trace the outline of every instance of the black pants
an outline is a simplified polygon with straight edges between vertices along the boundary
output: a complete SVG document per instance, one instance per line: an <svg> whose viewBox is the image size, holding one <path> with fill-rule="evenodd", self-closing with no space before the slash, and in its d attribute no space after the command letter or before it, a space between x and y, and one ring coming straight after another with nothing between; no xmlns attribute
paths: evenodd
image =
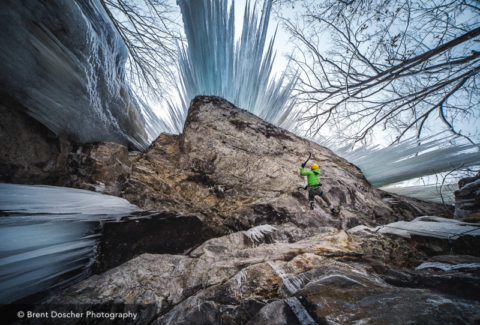
<svg viewBox="0 0 480 325"><path fill-rule="evenodd" d="M331 207L331 204L329 200L324 196L323 197L323 192L320 187L316 187L318 188L309 188L308 193L308 197L310 202L313 202L315 197L316 196L320 196L327 205L329 207Z"/></svg>
<svg viewBox="0 0 480 325"><path fill-rule="evenodd" d="M323 191L319 188L309 188L308 193L309 202L310 201L314 201L315 196L319 196L322 197Z"/></svg>

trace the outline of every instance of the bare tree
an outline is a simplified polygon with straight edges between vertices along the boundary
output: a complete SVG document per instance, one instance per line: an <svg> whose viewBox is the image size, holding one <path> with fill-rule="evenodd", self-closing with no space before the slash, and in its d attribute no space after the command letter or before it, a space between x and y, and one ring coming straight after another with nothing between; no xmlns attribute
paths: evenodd
<svg viewBox="0 0 480 325"><path fill-rule="evenodd" d="M150 96L160 98L163 94L164 90L174 85L175 81L177 54L176 42L181 40L180 34L181 26L178 18L174 14L175 10L167 0L100 0L104 8L124 41L129 53L127 64L127 76L130 82L144 99Z"/></svg>
<svg viewBox="0 0 480 325"><path fill-rule="evenodd" d="M473 143L472 138L458 130L456 124L463 119L477 118L480 101L479 85L480 57L480 0L327 0L323 2L304 0L305 12L300 21L284 18L285 25L296 41L297 47L292 59L301 75L297 90L301 101L305 106L302 120L310 136L315 136L324 125L342 125L348 140L363 141L376 127L396 131L396 140L414 130L419 138L427 123L440 121L455 135L463 136Z"/></svg>

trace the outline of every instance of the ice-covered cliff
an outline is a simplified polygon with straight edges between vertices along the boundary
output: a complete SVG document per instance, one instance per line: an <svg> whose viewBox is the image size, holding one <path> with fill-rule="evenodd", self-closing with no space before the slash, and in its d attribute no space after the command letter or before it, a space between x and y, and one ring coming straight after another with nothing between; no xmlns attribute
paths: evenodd
<svg viewBox="0 0 480 325"><path fill-rule="evenodd" d="M145 115L155 119L155 115L142 114L141 110L149 110L148 107L139 106L124 78L127 50L121 38L98 0L86 1L58 0L60 1L1 1L0 6L0 91L1 105L11 110L23 111L40 122L57 135L62 135L81 143L100 141L112 141L142 149L148 145L155 132L150 125L156 121L146 120Z"/></svg>

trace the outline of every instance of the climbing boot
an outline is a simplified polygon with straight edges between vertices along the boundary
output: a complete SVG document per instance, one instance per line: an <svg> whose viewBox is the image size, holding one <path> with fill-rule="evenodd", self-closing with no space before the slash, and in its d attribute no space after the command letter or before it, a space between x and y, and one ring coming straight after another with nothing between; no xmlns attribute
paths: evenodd
<svg viewBox="0 0 480 325"><path fill-rule="evenodd" d="M313 210L314 210L314 201L310 201L310 209Z"/></svg>
<svg viewBox="0 0 480 325"><path fill-rule="evenodd" d="M334 215L338 215L339 211L338 213L338 209L337 211L333 206L330 206L329 208L332 214Z"/></svg>

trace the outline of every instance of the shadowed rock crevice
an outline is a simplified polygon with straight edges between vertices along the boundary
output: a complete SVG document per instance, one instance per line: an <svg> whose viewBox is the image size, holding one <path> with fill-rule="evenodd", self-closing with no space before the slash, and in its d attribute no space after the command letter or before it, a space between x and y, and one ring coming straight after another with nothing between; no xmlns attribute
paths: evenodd
<svg viewBox="0 0 480 325"><path fill-rule="evenodd" d="M0 138L2 144L0 148L0 182L55 185L69 182L69 175L67 165L68 156L73 147L66 137L58 137L44 126L25 113L25 108L7 97L1 96L2 103L0 106Z"/></svg>
<svg viewBox="0 0 480 325"><path fill-rule="evenodd" d="M198 218L194 216L183 216L170 213L151 213L146 215L130 216L117 221L108 221L103 224L101 236L99 242L96 260L93 268L93 272L100 273L119 265L135 257L144 253L158 253L181 254L214 236L214 233Z"/></svg>

